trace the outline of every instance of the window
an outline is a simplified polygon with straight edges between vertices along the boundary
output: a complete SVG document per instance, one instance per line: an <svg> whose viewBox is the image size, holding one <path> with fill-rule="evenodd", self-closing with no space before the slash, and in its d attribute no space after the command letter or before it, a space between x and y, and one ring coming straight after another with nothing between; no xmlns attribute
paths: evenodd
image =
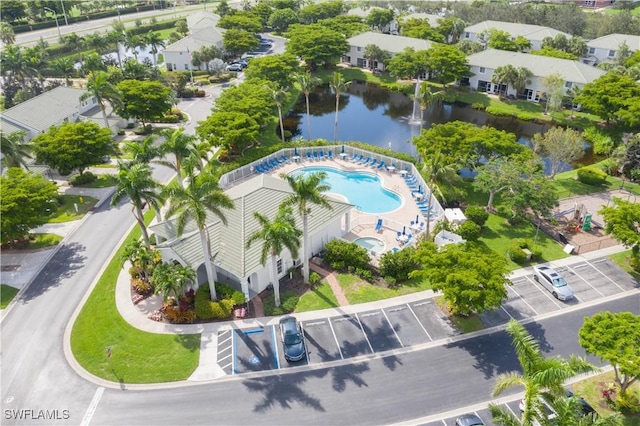
<svg viewBox="0 0 640 426"><path fill-rule="evenodd" d="M566 89L570 89L572 86L572 82L567 81L564 86Z"/></svg>
<svg viewBox="0 0 640 426"><path fill-rule="evenodd" d="M608 56L610 57L614 57L616 53L616 51L614 50L609 50L609 52Z"/></svg>
<svg viewBox="0 0 640 426"><path fill-rule="evenodd" d="M282 263L282 259L278 259L276 263L277 269L277 274L281 274L283 271Z"/></svg>
<svg viewBox="0 0 640 426"><path fill-rule="evenodd" d="M468 39L470 38L470 34L469 32L465 32L465 38Z"/></svg>
<svg viewBox="0 0 640 426"><path fill-rule="evenodd" d="M479 73L484 74L486 71L485 67L480 67L479 69Z"/></svg>
<svg viewBox="0 0 640 426"><path fill-rule="evenodd" d="M362 47L358 47L356 48L357 52L361 52L362 51Z"/></svg>
<svg viewBox="0 0 640 426"><path fill-rule="evenodd" d="M595 54L595 49L594 47L590 47L588 51L588 54L592 55Z"/></svg>
<svg viewBox="0 0 640 426"><path fill-rule="evenodd" d="M189 65L187 64L184 65L185 70L189 70Z"/></svg>

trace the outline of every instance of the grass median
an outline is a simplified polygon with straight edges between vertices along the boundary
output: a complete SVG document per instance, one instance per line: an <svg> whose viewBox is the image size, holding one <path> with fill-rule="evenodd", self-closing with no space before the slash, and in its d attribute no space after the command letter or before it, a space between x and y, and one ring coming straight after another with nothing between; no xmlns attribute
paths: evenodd
<svg viewBox="0 0 640 426"><path fill-rule="evenodd" d="M156 383L186 380L198 366L200 347L200 334L171 335L147 333L134 328L121 317L114 302L115 286L121 269L120 256L127 241L140 238L141 230L136 226L109 263L82 309L74 324L71 335L71 349L78 363L91 374L112 381L131 384L138 383ZM111 357L107 358L107 347L111 348ZM152 217L151 211L146 218Z"/></svg>

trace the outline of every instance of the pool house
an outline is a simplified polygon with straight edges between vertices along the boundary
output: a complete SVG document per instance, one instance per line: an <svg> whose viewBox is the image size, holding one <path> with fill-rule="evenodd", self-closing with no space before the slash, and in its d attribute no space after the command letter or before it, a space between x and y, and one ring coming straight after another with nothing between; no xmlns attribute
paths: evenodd
<svg viewBox="0 0 640 426"><path fill-rule="evenodd" d="M227 224L212 215L207 226L216 279L240 289L251 298L271 285L270 260L264 266L260 262L262 243L257 242L247 249L245 240L259 228L254 211L273 219L279 206L292 192L287 182L281 178L280 174L327 172L327 182L332 188L327 193L332 210L312 205L309 217L309 253L312 257L321 252L327 242L337 238L355 242L369 251L375 264L382 253L392 250L400 250L413 244L426 229L426 221L431 220L431 229L443 216L442 208L434 196L429 207L429 190L412 163L346 145L317 147L294 147L281 150L223 175L219 183L234 203L235 209L224 210ZM151 230L166 241L156 246L166 261L175 261L193 267L197 272L198 283L206 282L206 275L198 231L193 223L188 225L182 236L177 236L174 218L151 226ZM286 249L277 260L276 277L280 279L288 274L288 269L301 265L301 259L294 259ZM302 218L294 211L298 228L302 230Z"/></svg>

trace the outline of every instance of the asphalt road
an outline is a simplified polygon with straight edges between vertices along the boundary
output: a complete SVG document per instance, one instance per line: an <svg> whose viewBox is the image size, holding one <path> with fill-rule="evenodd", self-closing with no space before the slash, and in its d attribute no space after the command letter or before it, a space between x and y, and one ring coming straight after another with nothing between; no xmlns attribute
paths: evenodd
<svg viewBox="0 0 640 426"><path fill-rule="evenodd" d="M287 374L256 374L205 384L156 390L127 390L126 384L120 389L105 389L95 411L91 424L100 425L139 424L275 424L386 424L414 419L489 400L491 391L497 374L518 369L518 364L507 333L497 332L446 345L383 357L377 357L357 362L339 362L316 369L289 369ZM603 310L640 312L640 296L635 295L546 319L526 325L547 355L584 354L577 341L577 332L585 317ZM597 359L590 358L591 362L601 365Z"/></svg>

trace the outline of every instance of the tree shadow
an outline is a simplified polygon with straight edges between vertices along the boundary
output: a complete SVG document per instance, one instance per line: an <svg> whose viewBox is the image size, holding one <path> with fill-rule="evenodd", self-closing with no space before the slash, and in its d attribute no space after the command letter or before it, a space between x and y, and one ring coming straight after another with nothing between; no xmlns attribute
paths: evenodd
<svg viewBox="0 0 640 426"><path fill-rule="evenodd" d="M255 405L253 411L260 413L267 412L273 407L277 405L284 409L292 409L292 404L297 403L305 407L309 407L316 411L322 412L326 411L319 399L313 397L303 390L302 385L310 378L319 378L324 377L327 373L329 369L323 369L298 373L279 375L275 375L250 379L243 382L248 391L254 393L258 392L263 394L263 398Z"/></svg>
<svg viewBox="0 0 640 426"><path fill-rule="evenodd" d="M33 280L31 285L25 290L20 299L23 303L30 301L45 293L50 289L56 287L62 283L62 281L71 277L76 273L76 271L83 267L86 259L81 253L85 251L86 247L78 243L71 243L69 244L63 244L47 264Z"/></svg>
<svg viewBox="0 0 640 426"><path fill-rule="evenodd" d="M367 384L360 376L364 373L370 370L368 363L364 362L365 363L344 365L331 369L332 376L333 389L338 392L345 392L348 381L360 388L369 386Z"/></svg>
<svg viewBox="0 0 640 426"><path fill-rule="evenodd" d="M201 334L179 334L174 336L174 340L180 344L186 349L187 349L191 352L193 352L200 349L200 344Z"/></svg>

